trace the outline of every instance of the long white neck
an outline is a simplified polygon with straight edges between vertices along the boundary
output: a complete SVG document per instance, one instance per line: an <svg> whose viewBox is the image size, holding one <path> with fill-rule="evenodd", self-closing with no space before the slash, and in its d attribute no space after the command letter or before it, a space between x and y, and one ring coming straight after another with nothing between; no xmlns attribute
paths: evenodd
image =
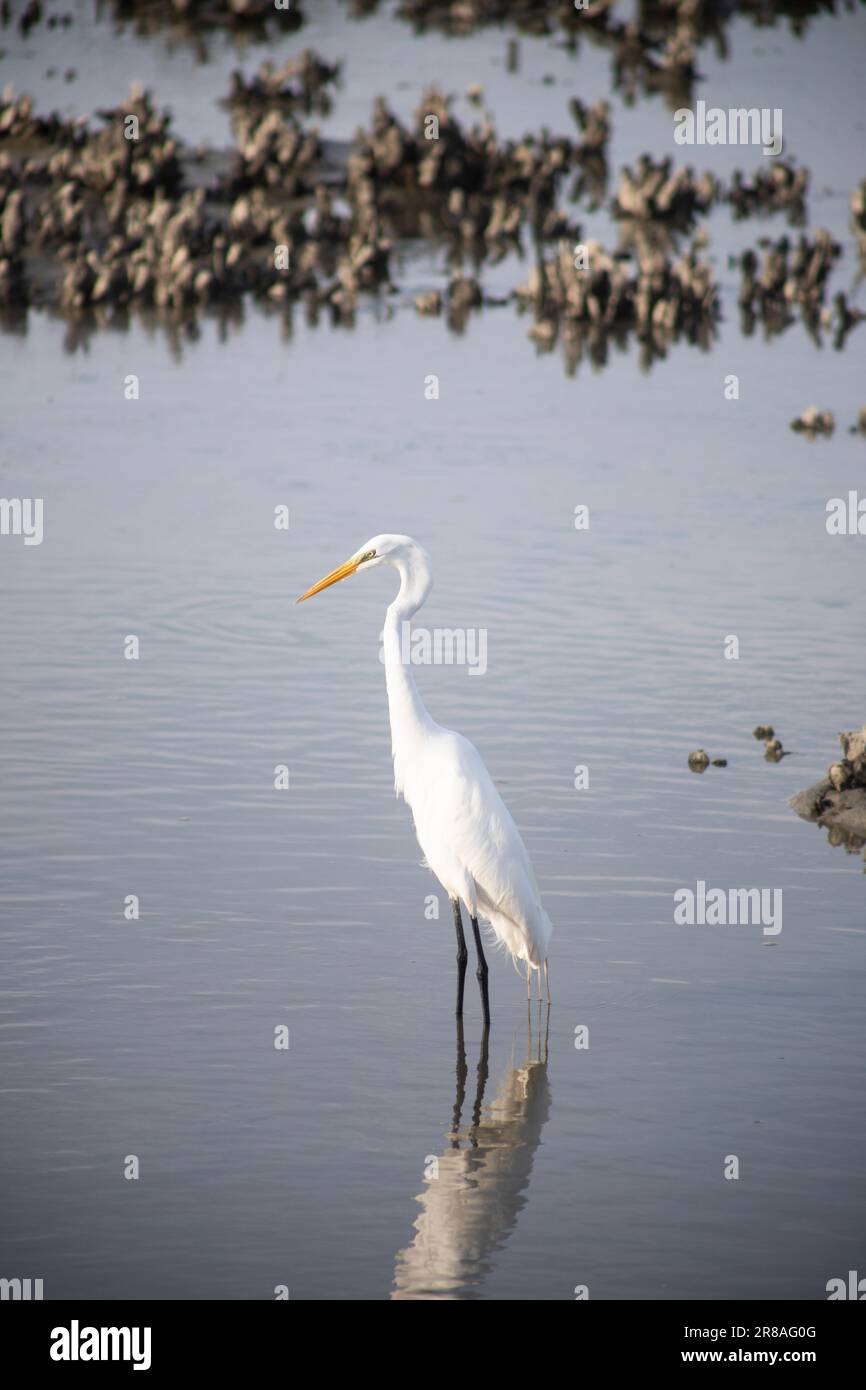
<svg viewBox="0 0 866 1390"><path fill-rule="evenodd" d="M398 557L392 562L400 575L401 583L397 597L387 609L383 634L384 658L395 775L395 789L405 795L407 770L416 764L413 756L437 726L428 713L415 684L408 658L410 647L410 620L426 599L432 587L432 574L428 557L420 547L415 547L410 558Z"/></svg>

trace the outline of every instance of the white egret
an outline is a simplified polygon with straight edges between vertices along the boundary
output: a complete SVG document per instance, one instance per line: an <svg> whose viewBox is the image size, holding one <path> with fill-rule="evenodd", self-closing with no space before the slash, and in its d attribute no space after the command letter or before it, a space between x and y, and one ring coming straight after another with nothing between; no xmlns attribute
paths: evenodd
<svg viewBox="0 0 866 1390"><path fill-rule="evenodd" d="M406 535L382 534L371 539L347 561L299 596L299 603L355 573L385 564L396 569L401 579L398 595L387 609L384 630L384 654L396 791L411 807L418 841L426 862L452 900L458 948L457 1015L462 1015L467 952L460 908L463 904L472 923L485 1027L489 1024L488 970L478 924L479 915L489 923L496 942L525 964L528 994L533 971L545 970L548 1003L550 995L547 954L552 929L524 843L478 752L464 736L438 725L429 715L419 695L410 667L402 661L401 629L421 607L433 587L430 560L423 548Z"/></svg>

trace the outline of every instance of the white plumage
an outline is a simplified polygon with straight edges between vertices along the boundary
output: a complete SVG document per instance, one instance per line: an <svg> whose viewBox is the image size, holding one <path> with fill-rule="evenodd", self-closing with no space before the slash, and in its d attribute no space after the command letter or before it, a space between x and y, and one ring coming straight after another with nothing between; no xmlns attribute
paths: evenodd
<svg viewBox="0 0 866 1390"><path fill-rule="evenodd" d="M410 666L403 661L403 629L427 598L433 583L429 558L423 548L407 536L386 534L374 537L349 560L302 595L300 601L357 571L389 564L400 574L400 591L387 610L384 631L384 653L396 788L412 809L417 837L427 864L452 900L463 904L472 920L481 917L489 923L496 940L530 971L546 966L552 930L524 843L477 750L463 735L438 725L428 713L417 690ZM486 1003L486 967L480 954L479 975L484 967ZM458 994L458 1011L462 1004L462 986Z"/></svg>

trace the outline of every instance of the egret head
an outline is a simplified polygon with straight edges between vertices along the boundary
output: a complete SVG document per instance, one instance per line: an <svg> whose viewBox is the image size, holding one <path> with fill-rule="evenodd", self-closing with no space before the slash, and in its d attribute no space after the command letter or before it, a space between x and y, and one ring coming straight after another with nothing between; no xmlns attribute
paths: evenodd
<svg viewBox="0 0 866 1390"><path fill-rule="evenodd" d="M361 570L371 569L384 563L400 567L401 563L408 564L416 557L426 556L419 546L409 536L385 533L371 538L348 560L326 575L298 598L296 602L302 602L341 580L345 579Z"/></svg>

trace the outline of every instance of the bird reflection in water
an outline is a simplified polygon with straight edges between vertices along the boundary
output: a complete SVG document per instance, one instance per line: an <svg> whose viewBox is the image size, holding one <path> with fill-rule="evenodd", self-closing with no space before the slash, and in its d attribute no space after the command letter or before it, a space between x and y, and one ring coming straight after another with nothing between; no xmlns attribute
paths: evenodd
<svg viewBox="0 0 866 1390"><path fill-rule="evenodd" d="M551 1098L547 1073L549 1008L539 1004L534 1037L532 1014L528 1009L526 1059L522 1066L511 1065L504 1074L493 1099L485 1107L484 1100L489 1068L489 1030L483 1030L475 1079L474 1103L466 1125L463 1121L469 1075L461 1018L457 1022L456 1096L448 1146L437 1161L438 1175L429 1179L416 1199L420 1206L413 1241L396 1255L392 1300L458 1300L480 1296L480 1285L492 1266L492 1256L512 1232L525 1202L533 1161L550 1108Z"/></svg>

